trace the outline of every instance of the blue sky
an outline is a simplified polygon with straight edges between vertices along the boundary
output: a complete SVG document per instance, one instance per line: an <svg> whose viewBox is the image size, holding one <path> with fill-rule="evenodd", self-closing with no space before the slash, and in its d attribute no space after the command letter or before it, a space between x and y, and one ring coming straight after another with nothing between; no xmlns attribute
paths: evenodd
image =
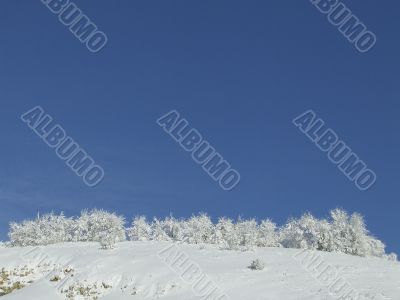
<svg viewBox="0 0 400 300"><path fill-rule="evenodd" d="M6 239L9 221L34 217L38 212L63 211L68 215L78 214L81 209L94 207L115 210L130 219L133 215L165 216L171 213L180 218L203 211L213 216L271 218L280 224L307 211L324 218L332 208L341 207L351 212L358 211L366 217L369 229L387 244L389 251L400 252L398 236L400 143L399 138L399 44L395 30L400 24L397 12L400 4L394 0L379 4L375 1L346 1L347 6L377 35L377 45L370 51L361 55L309 1L126 1L74 1L109 37L108 45L98 54L90 53L40 1L2 1L0 12L0 102L0 132L2 137L0 163L0 239ZM377 174L377 182L369 191L359 191L292 123L292 119L308 109L314 110ZM156 119L172 109L179 111L241 174L241 183L232 191L224 191L156 124ZM105 170L105 178L97 188L89 188L20 119L20 115L36 105L42 106Z"/></svg>

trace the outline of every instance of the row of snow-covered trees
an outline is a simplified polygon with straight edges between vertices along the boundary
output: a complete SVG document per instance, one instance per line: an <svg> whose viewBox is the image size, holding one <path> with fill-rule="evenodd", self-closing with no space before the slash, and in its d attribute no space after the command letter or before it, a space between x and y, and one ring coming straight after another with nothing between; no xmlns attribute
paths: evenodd
<svg viewBox="0 0 400 300"><path fill-rule="evenodd" d="M105 248L111 248L115 243L128 239L134 241L173 241L194 244L214 244L223 249L242 250L248 250L257 247L274 247L297 248L335 252L340 252L353 255L383 257L395 260L395 254L386 255L384 244L370 235L363 219L358 213L350 215L339 209L331 211L329 219L318 219L307 213L298 219L292 219L280 228L270 220L257 221L253 219L247 220L240 219L236 221L226 218L221 218L215 225L208 216L203 214L186 219L177 219L173 217L168 217L163 220L155 219L149 223L144 216L134 217L131 227L125 228L125 221L123 217L101 210L83 211L79 217L69 218L62 215L49 214L41 216L34 220L28 220L21 223L11 223L9 235L11 246L45 245L63 242L95 241L100 243Z"/></svg>
<svg viewBox="0 0 400 300"><path fill-rule="evenodd" d="M66 242L87 242L92 241L101 242L104 247L110 247L117 242L126 240L126 231L124 227L125 221L123 217L119 216L114 213L110 213L103 210L98 210L86 211L81 212L80 217L74 218L70 218L66 217L62 214L58 215L52 214L54 213L39 216L34 220L26 220L20 223L13 222L10 225L9 237L11 246L30 246L45 245Z"/></svg>

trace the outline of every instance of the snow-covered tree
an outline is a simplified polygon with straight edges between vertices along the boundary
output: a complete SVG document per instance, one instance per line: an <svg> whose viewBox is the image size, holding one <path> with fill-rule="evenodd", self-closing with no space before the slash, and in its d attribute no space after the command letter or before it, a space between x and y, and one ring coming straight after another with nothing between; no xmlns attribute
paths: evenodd
<svg viewBox="0 0 400 300"><path fill-rule="evenodd" d="M174 241L182 241L184 238L184 221L180 221L171 216L166 218L160 223L164 232L169 238L170 239Z"/></svg>
<svg viewBox="0 0 400 300"><path fill-rule="evenodd" d="M363 217L356 213L350 216L344 210L336 209L331 211L332 225L332 249L328 249L328 251L333 251L345 253L360 256L372 256L383 257L385 254L385 247L383 243L370 235L366 227Z"/></svg>
<svg viewBox="0 0 400 300"><path fill-rule="evenodd" d="M32 221L28 221L26 220L21 223L14 222L10 223L10 229L8 234L10 241L13 246L21 246L21 247L37 245L37 239L40 234L38 230L38 226Z"/></svg>
<svg viewBox="0 0 400 300"><path fill-rule="evenodd" d="M120 242L126 240L124 224L125 222L124 217L102 210L95 209L90 211L82 211L80 217L76 221L76 228L75 232L76 236L75 239L79 241L94 241L99 242L101 237L105 234L113 235L116 242Z"/></svg>
<svg viewBox="0 0 400 300"><path fill-rule="evenodd" d="M257 245L258 237L258 225L255 219L243 220L239 218L235 226L235 239L230 241L230 245L232 249L236 249L247 250L253 249Z"/></svg>
<svg viewBox="0 0 400 300"><path fill-rule="evenodd" d="M22 246L45 245L63 242L71 240L71 236L66 233L67 229L74 220L67 218L62 214L58 215L52 213L39 216L34 220L26 220L21 223L11 223L10 226L9 236L11 244L15 246Z"/></svg>
<svg viewBox="0 0 400 300"><path fill-rule="evenodd" d="M343 210L339 209L335 209L330 212L331 217L332 221L331 223L332 227L331 229L332 237L332 242L331 247L327 250L330 251L348 253L352 253L353 251L352 240L349 222L349 216L347 212Z"/></svg>
<svg viewBox="0 0 400 300"><path fill-rule="evenodd" d="M151 225L148 223L145 216L138 216L134 218L132 223L132 227L127 229L127 234L130 240L133 241L147 241L151 239L152 231Z"/></svg>
<svg viewBox="0 0 400 300"><path fill-rule="evenodd" d="M257 246L260 247L278 247L280 246L278 233L277 232L277 227L275 223L268 219L262 221L258 228Z"/></svg>
<svg viewBox="0 0 400 300"><path fill-rule="evenodd" d="M153 240L158 241L175 241L196 244L208 243L217 245L223 249L248 250L256 247L275 247L300 248L343 253L360 256L373 256L393 260L397 259L395 254L385 254L385 245L368 232L363 217L356 213L350 215L342 209L331 210L329 219L317 219L308 212L297 219L292 219L279 229L272 221L267 219L258 224L255 219L246 220L238 219L236 223L227 218L220 218L217 224L213 224L209 216L202 214L186 219L179 220L171 216L161 220L156 218L149 224L144 216L133 218L132 227L125 230L123 217L103 210L94 209L90 211L82 211L79 218L67 218L63 214L57 215L53 213L42 215L33 220L26 220L19 223L15 222L10 224L9 238L11 246L26 246L45 245L64 242L92 241L101 243L102 248L113 248L114 244L125 240L127 234L130 240L137 241Z"/></svg>
<svg viewBox="0 0 400 300"><path fill-rule="evenodd" d="M212 238L212 243L215 244L219 245L220 247L224 249L228 249L229 248L228 241L234 233L234 224L232 220L228 218L222 217L215 226L214 231Z"/></svg>
<svg viewBox="0 0 400 300"><path fill-rule="evenodd" d="M103 231L99 232L98 237L98 239L102 249L106 250L107 249L113 249L117 241L117 236L111 231L113 230L106 230L108 231Z"/></svg>
<svg viewBox="0 0 400 300"><path fill-rule="evenodd" d="M257 223L254 219L246 220L242 220L240 217L236 223L232 222L232 220L224 218L221 218L215 228L214 239L219 246L224 249L237 250L249 250L254 248L257 244L259 240L259 228Z"/></svg>
<svg viewBox="0 0 400 300"><path fill-rule="evenodd" d="M330 233L330 227L329 223L325 220L319 220L314 217L309 213L305 213L301 218L297 219L292 219L288 221L286 225L281 228L280 233L280 242L284 247L289 248L296 248L318 250L323 250L327 251L327 247L330 247L331 240Z"/></svg>
<svg viewBox="0 0 400 300"><path fill-rule="evenodd" d="M73 222L73 220L65 217L62 212L60 215L55 215L54 213L50 213L42 216L38 220L40 228L42 239L41 245L46 244L51 244L69 241L73 238L67 231Z"/></svg>
<svg viewBox="0 0 400 300"><path fill-rule="evenodd" d="M211 220L209 216L205 214L201 214L197 216L193 216L188 220L184 222L184 240L189 243L192 244L208 243L212 243L213 236L214 230L214 225Z"/></svg>
<svg viewBox="0 0 400 300"><path fill-rule="evenodd" d="M318 243L317 233L318 221L311 214L307 213L299 219L293 219L289 220L287 224L281 229L280 236L281 242L284 247L289 248L315 249L317 249Z"/></svg>
<svg viewBox="0 0 400 300"><path fill-rule="evenodd" d="M151 239L157 241L170 241L171 239L166 233L164 230L164 225L162 221L156 218L155 217L153 221L151 224Z"/></svg>

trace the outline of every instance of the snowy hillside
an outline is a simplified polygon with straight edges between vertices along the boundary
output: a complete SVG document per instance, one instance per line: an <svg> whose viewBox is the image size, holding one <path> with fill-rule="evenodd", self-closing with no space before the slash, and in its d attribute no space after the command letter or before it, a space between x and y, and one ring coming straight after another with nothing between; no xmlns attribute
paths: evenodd
<svg viewBox="0 0 400 300"><path fill-rule="evenodd" d="M5 300L15 300L100 299L104 300L119 299L151 299L180 300L200 299L241 300L245 299L292 300L320 300L337 299L346 294L348 299L400 299L400 263L377 258L364 258L342 254L279 248L262 248L246 252L217 249L216 245L192 245L160 241L140 242L129 242L117 243L115 250L101 250L99 243L68 243L44 246L0 248L0 287L4 290L11 288L12 292L1 298ZM253 270L248 267L255 258L260 260L260 270ZM262 270L262 262L265 266Z"/></svg>

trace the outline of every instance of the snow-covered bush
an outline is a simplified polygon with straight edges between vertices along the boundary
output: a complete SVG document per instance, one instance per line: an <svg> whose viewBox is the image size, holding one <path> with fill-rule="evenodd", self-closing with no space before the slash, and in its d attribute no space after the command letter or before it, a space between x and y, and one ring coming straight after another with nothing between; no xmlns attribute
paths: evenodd
<svg viewBox="0 0 400 300"><path fill-rule="evenodd" d="M249 267L252 270L263 270L265 268L265 264L261 259L257 259L252 261Z"/></svg>

